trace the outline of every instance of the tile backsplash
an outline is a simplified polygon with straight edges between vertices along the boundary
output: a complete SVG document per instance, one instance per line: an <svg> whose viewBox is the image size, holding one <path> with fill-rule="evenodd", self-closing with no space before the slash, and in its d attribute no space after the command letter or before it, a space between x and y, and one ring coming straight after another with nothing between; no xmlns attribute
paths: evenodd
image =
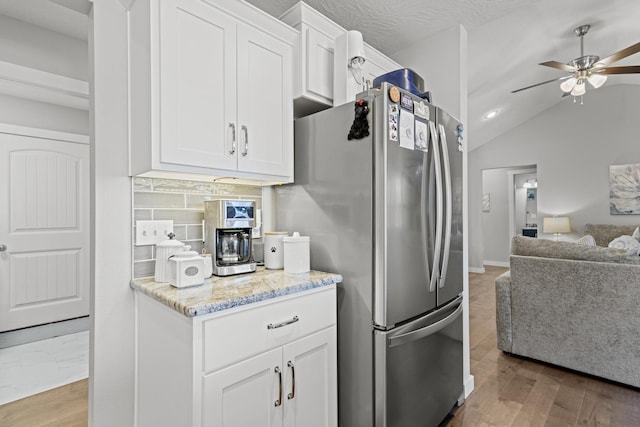
<svg viewBox="0 0 640 427"><path fill-rule="evenodd" d="M203 247L203 234L202 223L204 216L204 202L209 200L224 199L240 199L255 200L256 209L262 209L262 187L191 181L135 177L132 182L133 202L133 236L135 236L135 220L173 220L175 238L191 246L191 250L201 251ZM136 246L133 238L133 278L149 276L153 276L155 267L155 245Z"/></svg>

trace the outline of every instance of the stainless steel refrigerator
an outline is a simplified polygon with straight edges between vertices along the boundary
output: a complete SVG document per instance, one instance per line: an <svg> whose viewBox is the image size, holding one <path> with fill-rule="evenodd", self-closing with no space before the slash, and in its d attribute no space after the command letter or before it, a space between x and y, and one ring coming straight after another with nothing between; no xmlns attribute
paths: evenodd
<svg viewBox="0 0 640 427"><path fill-rule="evenodd" d="M462 126L446 112L407 92L383 82L381 87L358 95L361 101L332 108L295 121L295 183L276 187L276 229L311 236L311 268L343 274L344 280L338 290L338 353L339 425L345 427L406 427L437 426L463 396L462 315L463 265L462 180ZM349 140L350 131L357 136Z"/></svg>

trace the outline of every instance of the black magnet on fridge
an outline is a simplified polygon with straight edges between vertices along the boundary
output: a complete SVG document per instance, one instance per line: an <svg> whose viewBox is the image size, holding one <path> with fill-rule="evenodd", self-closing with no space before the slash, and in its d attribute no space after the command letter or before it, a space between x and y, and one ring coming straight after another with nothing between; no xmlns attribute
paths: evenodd
<svg viewBox="0 0 640 427"><path fill-rule="evenodd" d="M357 139L361 139L369 135L369 124L367 118L369 112L368 101L360 99L355 102L355 117L350 130L348 134L348 140Z"/></svg>

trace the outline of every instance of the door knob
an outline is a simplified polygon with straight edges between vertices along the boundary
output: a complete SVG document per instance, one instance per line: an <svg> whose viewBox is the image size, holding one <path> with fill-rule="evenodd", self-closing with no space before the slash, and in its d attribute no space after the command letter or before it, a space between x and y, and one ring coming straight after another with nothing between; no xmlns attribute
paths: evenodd
<svg viewBox="0 0 640 427"><path fill-rule="evenodd" d="M0 253L1 251L5 251L7 250L7 246L5 245L0 244Z"/></svg>

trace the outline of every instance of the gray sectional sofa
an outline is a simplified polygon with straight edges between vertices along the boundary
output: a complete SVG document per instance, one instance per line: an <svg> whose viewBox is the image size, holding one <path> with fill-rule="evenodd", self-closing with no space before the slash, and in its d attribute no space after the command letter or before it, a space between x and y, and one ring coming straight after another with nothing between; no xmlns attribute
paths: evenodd
<svg viewBox="0 0 640 427"><path fill-rule="evenodd" d="M598 246L593 247L564 242L560 242L517 236L513 238L510 271L496 279L496 311L498 348L504 351L557 365L640 388L640 256L628 255L626 251L601 247L620 235L631 235L636 228L605 225L587 225L584 234L592 234Z"/></svg>

